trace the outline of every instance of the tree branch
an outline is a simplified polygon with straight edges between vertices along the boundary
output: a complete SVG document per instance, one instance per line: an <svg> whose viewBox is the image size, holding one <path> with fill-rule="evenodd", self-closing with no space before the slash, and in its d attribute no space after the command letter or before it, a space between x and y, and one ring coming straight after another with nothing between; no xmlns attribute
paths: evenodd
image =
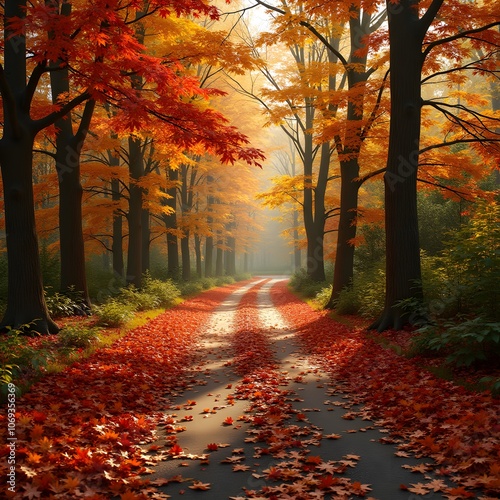
<svg viewBox="0 0 500 500"><path fill-rule="evenodd" d="M42 61L36 65L32 72L25 90L25 97L24 102L25 112L29 112L31 105L32 100L39 82L42 75L46 72L47 68L47 61Z"/></svg>
<svg viewBox="0 0 500 500"><path fill-rule="evenodd" d="M466 38L468 35L485 31L496 26L500 26L500 20L495 22L475 29L468 30L461 32L449 37L437 40L428 44L427 48L423 51L423 58L425 59L432 49L440 45L462 38ZM437 1L443 1L439 0Z"/></svg>
<svg viewBox="0 0 500 500"><path fill-rule="evenodd" d="M298 22L300 25L306 28L320 40L332 53L336 55L343 65L347 70L348 62L340 52L332 46L329 42L315 27L311 25L308 21L303 20ZM276 12L282 15L286 15L285 11L274 6L270 5L266 3L261 0L256 0L257 3L263 6L268 9Z"/></svg>
<svg viewBox="0 0 500 500"><path fill-rule="evenodd" d="M86 102L85 106L77 133L75 135L75 139L77 143L83 143L88 133L89 129L96 103L95 99L90 99Z"/></svg>
<svg viewBox="0 0 500 500"><path fill-rule="evenodd" d="M52 113L41 119L33 121L34 129L38 132L51 125L55 123L59 119L63 118L63 117L77 106L82 103L91 98L91 94L87 91L74 98L70 101L64 105L57 111Z"/></svg>
<svg viewBox="0 0 500 500"><path fill-rule="evenodd" d="M425 13L421 18L419 22L420 28L420 33L423 38L437 15L441 7L445 0L433 0L431 4Z"/></svg>

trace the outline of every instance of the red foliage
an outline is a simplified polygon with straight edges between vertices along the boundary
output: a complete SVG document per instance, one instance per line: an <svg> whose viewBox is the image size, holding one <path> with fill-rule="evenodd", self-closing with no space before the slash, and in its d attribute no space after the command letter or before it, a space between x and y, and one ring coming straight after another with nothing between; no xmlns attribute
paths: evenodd
<svg viewBox="0 0 500 500"><path fill-rule="evenodd" d="M187 370L196 354L198 335L214 308L239 285L233 285L207 292L164 313L147 324L132 331L108 348L100 350L88 358L72 365L60 373L47 376L33 386L31 391L16 400L16 482L15 493L8 491L5 483L0 486L0 497L5 498L19 498L19 494L36 498L46 498L53 494L55 486L72 497L94 494L93 499L107 498L128 492L140 491L147 487L149 481L130 478L145 471L145 456L138 443L152 442L161 413L169 399L188 386L192 379ZM9 454L6 413L0 413L0 456ZM0 461L0 475L7 478L7 462ZM182 449L173 441L169 450L174 454L182 453ZM78 476L77 483L69 485L64 482Z"/></svg>
<svg viewBox="0 0 500 500"><path fill-rule="evenodd" d="M334 379L340 393L348 393L353 401L364 404L367 415L391 431L391 441L399 444L400 451L411 451L417 456L431 456L441 471L453 476L453 480L469 488L481 488L494 494L500 493L500 477L497 465L500 454L500 425L498 419L500 412L500 402L487 393L481 394L469 392L462 387L436 377L419 367L412 361L384 348L369 338L362 329L351 329L329 317L327 312L314 311L288 291L286 284L280 284L272 289L273 301L282 315L292 322L305 350L314 357L316 362Z"/></svg>

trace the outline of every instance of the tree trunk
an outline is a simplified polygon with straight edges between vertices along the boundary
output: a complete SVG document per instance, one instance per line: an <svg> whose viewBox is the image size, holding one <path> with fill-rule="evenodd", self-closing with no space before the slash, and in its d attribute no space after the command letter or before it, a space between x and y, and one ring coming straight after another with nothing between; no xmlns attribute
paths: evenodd
<svg viewBox="0 0 500 500"><path fill-rule="evenodd" d="M304 136L305 145L304 164L304 171L303 212L304 223L307 240L307 253L306 268L307 274L312 280L320 282L325 280L323 253L323 240L324 236L323 231L318 232L317 218L318 216L324 220L324 210L320 215L315 211L315 207L322 201L318 199L312 182L313 166L313 139L311 133ZM306 110L306 113L311 114L312 110Z"/></svg>
<svg viewBox="0 0 500 500"><path fill-rule="evenodd" d="M301 267L301 250L299 246L299 233L297 228L298 226L298 212L295 208L293 211L293 226L294 224L293 237L294 244L293 251L293 265L294 271L298 271Z"/></svg>
<svg viewBox="0 0 500 500"><path fill-rule="evenodd" d="M369 39L366 35L370 33L371 15L361 11L359 7L352 5L350 9L353 14L350 18L349 23L350 43L351 47L349 60L352 64L353 68L346 68L349 91L357 89L355 98L350 97L348 103L346 127L348 127L350 137L346 137L343 144L339 136L336 140L337 150L339 155L341 180L340 205L332 294L326 307L333 308L342 290L351 287L354 275L354 256L355 248L352 242L356 236L357 229L356 220L358 213L358 196L360 184L358 180L360 171L359 160L362 144L364 105L364 95L360 98L359 88L366 85L369 76L366 71L368 48L366 44Z"/></svg>
<svg viewBox="0 0 500 500"><path fill-rule="evenodd" d="M29 329L43 334L57 333L58 327L51 319L45 303L35 218L32 178L33 144L37 132L26 105L26 79L27 73L26 60L26 40L24 36L12 36L6 24L4 28L4 52L2 76L3 134L0 144L0 162L3 185L8 271L7 309L0 325L1 330L7 327L18 328L29 324ZM24 1L8 0L4 5L4 19L15 17L23 19L26 14Z"/></svg>
<svg viewBox="0 0 500 500"><path fill-rule="evenodd" d="M143 208L141 213L142 229L142 275L150 270L150 214L149 209Z"/></svg>
<svg viewBox="0 0 500 500"><path fill-rule="evenodd" d="M76 292L82 307L81 312L87 314L90 310L90 299L88 293L86 274L83 229L82 200L83 189L80 178L80 157L84 142L86 138L95 107L95 101L91 100L86 103L77 132L73 133L73 117L71 113L55 123L56 129L56 168L58 176L59 194L59 223L61 279L60 288L62 293ZM69 72L66 67L50 73L52 101L55 105L63 95L69 95ZM69 16L71 12L71 4L63 4L60 11L64 15Z"/></svg>
<svg viewBox="0 0 500 500"><path fill-rule="evenodd" d="M196 271L198 278L202 278L203 277L202 270L202 262L201 243L201 239L199 235L195 233L194 241L195 239L195 249L196 267Z"/></svg>
<svg viewBox="0 0 500 500"><path fill-rule="evenodd" d="M183 238L181 240L182 269L182 279L185 281L189 281L191 278L191 264L189 243L189 239L190 235L189 231L185 230Z"/></svg>
<svg viewBox="0 0 500 500"><path fill-rule="evenodd" d="M205 242L205 277L213 277L213 236L207 236Z"/></svg>
<svg viewBox="0 0 500 500"><path fill-rule="evenodd" d="M249 257L248 250L246 250L244 254L244 258L243 271L244 273L248 273L249 271Z"/></svg>
<svg viewBox="0 0 500 500"><path fill-rule="evenodd" d="M169 181L173 184L167 190L168 198L165 203L172 211L170 214L162 216L167 230L167 250L168 254L167 259L168 277L174 279L178 279L179 275L179 256L177 230L177 192L178 170L168 170Z"/></svg>
<svg viewBox="0 0 500 500"><path fill-rule="evenodd" d="M230 236L228 239L228 244L229 250L227 251L227 255L226 274L234 276L236 273L236 241L234 237Z"/></svg>
<svg viewBox="0 0 500 500"><path fill-rule="evenodd" d="M333 308L342 290L351 287L354 273L354 255L355 247L351 240L355 238L357 229L356 224L358 201L359 183L355 181L359 176L359 166L357 157L347 161L341 162L340 166L341 170L341 183L340 204L339 221L337 239L332 292L327 308Z"/></svg>
<svg viewBox="0 0 500 500"><path fill-rule="evenodd" d="M124 277L123 241L123 218L120 211L115 209L113 212L112 235L112 263L115 276L122 278ZM113 202L118 203L121 198L119 179L111 179L111 189ZM119 164L119 159L113 157L112 159L114 163L110 162L110 166Z"/></svg>
<svg viewBox="0 0 500 500"><path fill-rule="evenodd" d="M398 302L406 299L422 297L420 257L417 210L417 178L421 109L421 70L423 62L422 43L425 32L419 20L416 0L402 0L397 13L392 13L388 5L389 17L391 84L391 118L387 169L384 176L385 194L386 254L386 298L382 316L370 327L381 331L389 328L400 329L409 321L409 315Z"/></svg>
<svg viewBox="0 0 500 500"><path fill-rule="evenodd" d="M182 177L180 189L181 205L181 209L183 220L188 222L184 224L183 232L184 232L181 242L182 266L182 277L184 281L189 281L191 278L191 262L189 238L190 238L190 232L188 228L189 218L189 214L191 213L193 202L193 187L196 176L196 170L191 167L191 175L188 175L190 171L190 167L187 165L181 165L181 177Z"/></svg>
<svg viewBox="0 0 500 500"><path fill-rule="evenodd" d="M142 228L143 192L141 187L137 183L144 173L144 167L143 154L141 140L130 135L128 140L129 148L129 167L131 180L129 186L129 200L128 221L129 233L127 265L127 274L126 278L127 284L132 284L138 288L142 286Z"/></svg>
<svg viewBox="0 0 500 500"><path fill-rule="evenodd" d="M223 260L224 252L222 248L221 247L224 243L222 239L219 238L217 241L216 253L215 274L218 277L223 276Z"/></svg>
<svg viewBox="0 0 500 500"><path fill-rule="evenodd" d="M95 101L89 101L86 105L78 132L73 134L71 119L71 114L65 119L56 122L57 131L56 142L56 167L58 176L59 192L59 219L61 282L60 287L63 294L75 291L82 303L82 312L88 312L90 308L90 300L87 286L83 229L82 199L83 191L80 176L80 155L95 106ZM55 71L51 77L53 98L55 102L60 94L69 90L66 84L57 81L59 74Z"/></svg>
<svg viewBox="0 0 500 500"><path fill-rule="evenodd" d="M44 299L42 277L40 265L38 241L36 231L32 179L32 154L34 135L23 127L20 136L15 136L7 119L4 126L4 135L0 143L0 159L3 185L8 269L8 283L7 308L0 325L1 330L6 327L19 328L29 324L28 329L44 334L57 333L58 327L51 319Z"/></svg>

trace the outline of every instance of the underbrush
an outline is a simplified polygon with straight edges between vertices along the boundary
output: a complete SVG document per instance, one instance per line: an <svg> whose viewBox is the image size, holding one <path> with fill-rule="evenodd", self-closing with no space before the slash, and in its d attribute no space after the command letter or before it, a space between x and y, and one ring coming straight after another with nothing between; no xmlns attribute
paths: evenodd
<svg viewBox="0 0 500 500"><path fill-rule="evenodd" d="M325 281L318 282L310 278L305 269L300 269L292 275L289 284L290 288L304 298L309 299L313 299L320 293L327 293L323 291L330 286L333 280L333 267L329 264L325 266Z"/></svg>

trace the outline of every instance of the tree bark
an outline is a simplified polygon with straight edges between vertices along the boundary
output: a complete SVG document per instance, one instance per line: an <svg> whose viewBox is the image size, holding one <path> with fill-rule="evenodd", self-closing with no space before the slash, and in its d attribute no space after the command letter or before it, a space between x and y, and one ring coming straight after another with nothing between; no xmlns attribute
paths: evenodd
<svg viewBox="0 0 500 500"><path fill-rule="evenodd" d="M78 132L74 134L72 128L71 115L55 123L58 130L56 137L56 167L58 176L59 192L59 220L61 280L60 288L62 293L76 292L82 304L82 312L88 312L90 308L90 300L87 287L83 225L82 202L83 190L80 177L80 158L81 152L95 106L95 101L87 101ZM65 90L66 84L54 81L61 77L57 71L51 74L53 99L56 100L60 93L69 91L69 87Z"/></svg>
<svg viewBox="0 0 500 500"><path fill-rule="evenodd" d="M191 263L189 243L189 239L190 235L189 231L185 230L183 237L181 240L182 269L182 279L185 281L189 281L191 278Z"/></svg>
<svg viewBox="0 0 500 500"><path fill-rule="evenodd" d="M122 278L124 277L123 241L123 217L120 210L116 209L113 211L112 234L112 265L115 276ZM111 179L111 191L112 201L118 204L120 201L122 196L120 190L120 183L118 179ZM119 166L119 158L109 154L109 162L110 166Z"/></svg>
<svg viewBox="0 0 500 500"><path fill-rule="evenodd" d="M423 27L418 17L417 0L402 0L397 11L393 12L388 4L389 18L391 87L391 118L387 169L384 176L385 194L386 254L386 296L384 310L381 316L371 327L380 331L390 328L401 329L409 320L409 314L400 306L400 301L411 298L421 299L422 293L417 208L417 178L421 112L421 72L424 59L422 52L422 43L427 27Z"/></svg>
<svg viewBox="0 0 500 500"><path fill-rule="evenodd" d="M227 251L227 255L226 274L234 276L236 273L236 239L232 236L228 236L228 244L229 250Z"/></svg>
<svg viewBox="0 0 500 500"><path fill-rule="evenodd" d="M179 276L179 255L177 231L177 194L178 170L169 170L168 177L172 185L166 190L169 197L164 203L171 209L171 213L163 216L163 218L167 231L167 267L168 277L176 280Z"/></svg>
<svg viewBox="0 0 500 500"><path fill-rule="evenodd" d="M44 298L42 277L36 228L32 180L34 139L38 131L30 115L30 99L27 95L26 77L27 75L26 40L24 36L11 36L6 20L16 16L22 20L25 16L26 1L7 0L4 5L4 53L3 66L0 76L0 86L3 108L3 135L0 141L0 161L3 186L8 272L7 310L0 324L0 330L6 327L19 328L29 324L29 329L44 334L57 332L59 327L51 320Z"/></svg>
<svg viewBox="0 0 500 500"><path fill-rule="evenodd" d="M320 199L322 190L319 179L315 189L312 182L313 168L313 138L311 134L304 135L304 179L303 202L303 215L307 241L307 247L306 270L307 274L312 280L320 282L325 280L323 243L324 237L324 198ZM312 118L314 111L311 105L306 111L306 124L312 126ZM318 213L317 209L323 204L323 211ZM324 165L322 156L321 165Z"/></svg>
<svg viewBox="0 0 500 500"><path fill-rule="evenodd" d="M223 276L224 272L223 261L224 252L222 248L222 246L224 242L221 238L220 236L220 232L218 232L218 237L216 251L215 275L216 276L218 277Z"/></svg>
<svg viewBox="0 0 500 500"><path fill-rule="evenodd" d="M202 262L201 243L201 239L199 235L197 234L196 233L194 238L195 244L195 251L196 267L196 271L198 278L202 278L203 274L202 267Z"/></svg>
<svg viewBox="0 0 500 500"><path fill-rule="evenodd" d="M59 221L61 278L60 289L63 294L76 293L81 303L81 312L86 313L90 311L90 300L87 286L83 229L82 200L83 190L80 178L80 163L81 153L95 108L95 101L91 100L86 103L77 133L73 132L73 117L71 113L56 122L56 151L55 156L59 190ZM51 91L53 104L58 103L60 98L69 94L69 70L65 67L50 72ZM61 6L61 14L69 16L71 12L71 4L66 3Z"/></svg>
<svg viewBox="0 0 500 500"><path fill-rule="evenodd" d="M362 144L364 105L364 99L349 97L346 121L347 131L343 145L339 136L336 140L337 150L339 155L341 180L339 221L338 228L332 294L327 307L333 308L342 290L351 287L354 275L354 256L355 248L352 241L356 236L357 229L356 220L358 208L358 196L360 184L358 180L360 171L359 160ZM367 36L370 32L371 14L362 13L360 8L353 5L350 9L353 14L349 21L349 28L351 49L349 59L353 66L345 68L347 75L347 80L349 92L367 83L368 77L366 70L367 64L367 49L366 45Z"/></svg>
<svg viewBox="0 0 500 500"><path fill-rule="evenodd" d="M149 209L143 208L141 213L142 235L142 275L150 270L150 214Z"/></svg>
<svg viewBox="0 0 500 500"><path fill-rule="evenodd" d="M205 277L213 277L213 236L207 236L205 242Z"/></svg>
<svg viewBox="0 0 500 500"><path fill-rule="evenodd" d="M129 168L130 172L129 197L129 208L127 217L129 230L128 245L126 282L140 288L142 284L142 227L143 193L142 188L136 183L144 175L144 160L141 139L129 135L128 143L129 145Z"/></svg>
<svg viewBox="0 0 500 500"><path fill-rule="evenodd" d="M5 314L0 324L0 330L8 326L16 329L24 327L42 334L57 333L58 327L51 319L45 303L39 255L39 249L36 231L32 179L32 154L34 135L27 127L22 127L20 135L14 134L10 123L6 120L4 126L4 135L0 143L0 159L3 183L8 269L8 284L7 307Z"/></svg>

